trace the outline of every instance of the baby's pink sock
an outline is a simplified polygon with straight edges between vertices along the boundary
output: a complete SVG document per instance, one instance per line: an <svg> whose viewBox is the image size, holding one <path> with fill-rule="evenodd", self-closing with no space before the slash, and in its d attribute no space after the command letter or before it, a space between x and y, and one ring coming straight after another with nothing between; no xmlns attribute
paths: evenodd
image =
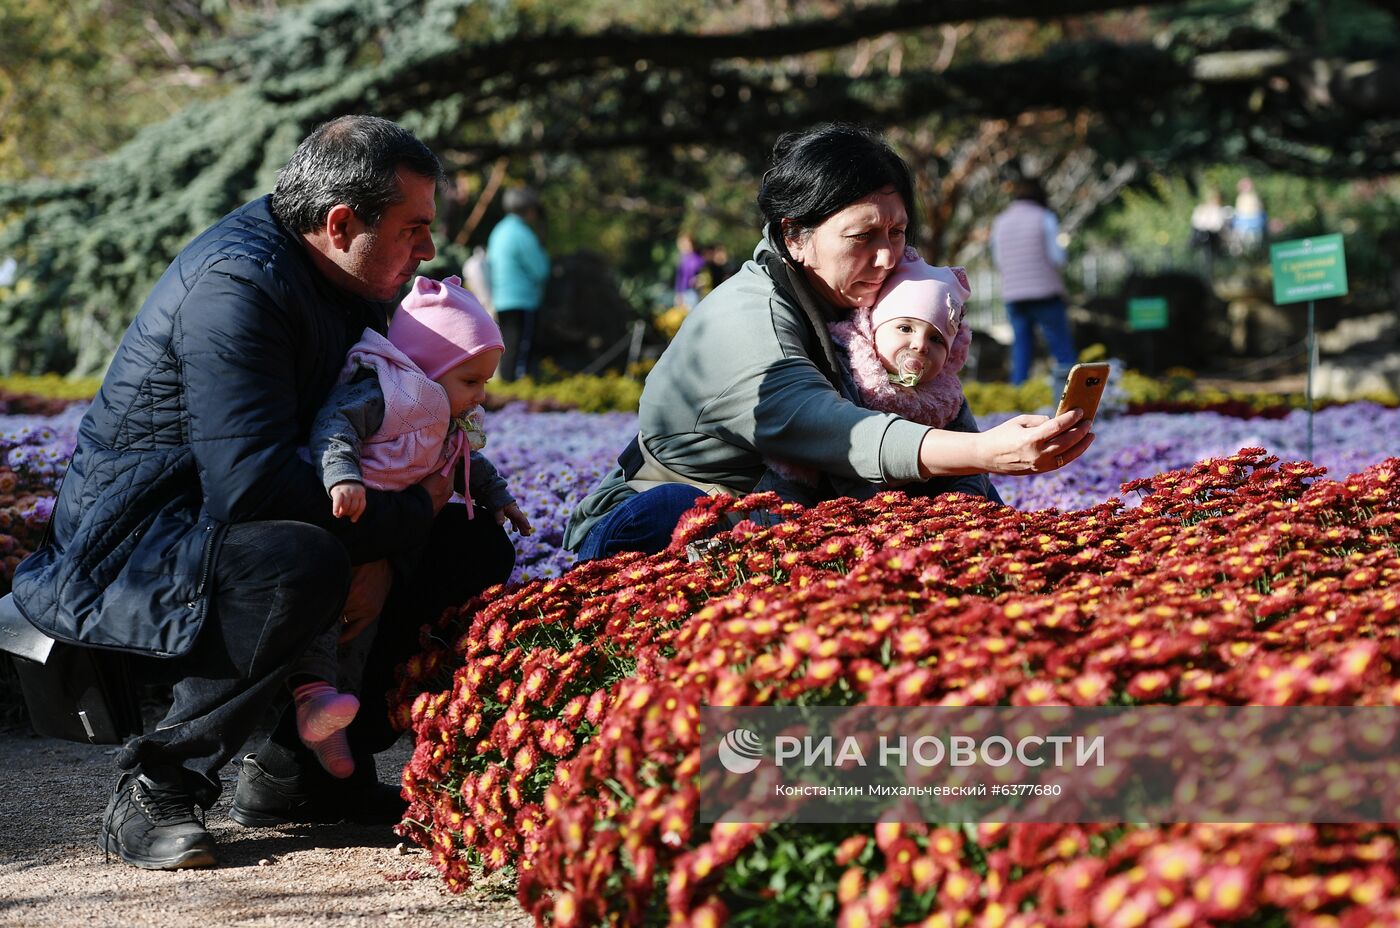
<svg viewBox="0 0 1400 928"><path fill-rule="evenodd" d="M344 731L336 731L324 740L309 745L324 769L336 778L346 779L354 772L355 766Z"/></svg>
<svg viewBox="0 0 1400 928"><path fill-rule="evenodd" d="M350 724L358 710L359 702L353 695L341 693L326 681L316 681L296 687L294 694L298 732L302 741L315 752L323 767L334 776L341 778L348 777L353 771L354 765L343 729Z"/></svg>

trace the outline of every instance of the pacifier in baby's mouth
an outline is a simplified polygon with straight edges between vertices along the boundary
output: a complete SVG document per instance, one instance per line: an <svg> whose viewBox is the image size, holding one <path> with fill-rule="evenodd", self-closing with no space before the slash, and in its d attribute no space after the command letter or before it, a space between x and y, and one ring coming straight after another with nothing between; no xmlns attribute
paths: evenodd
<svg viewBox="0 0 1400 928"><path fill-rule="evenodd" d="M486 442L485 421L485 410L479 405L466 412L456 420L456 424L466 436L471 450L480 452L485 446Z"/></svg>
<svg viewBox="0 0 1400 928"><path fill-rule="evenodd" d="M918 353L905 347L897 352L894 359L896 370L889 373L889 379L891 383L910 388L916 386L921 380L926 369L926 360Z"/></svg>

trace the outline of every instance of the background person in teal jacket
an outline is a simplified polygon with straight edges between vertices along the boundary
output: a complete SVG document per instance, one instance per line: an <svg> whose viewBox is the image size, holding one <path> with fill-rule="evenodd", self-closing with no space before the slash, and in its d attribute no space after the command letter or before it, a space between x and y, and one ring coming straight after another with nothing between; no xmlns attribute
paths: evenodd
<svg viewBox="0 0 1400 928"><path fill-rule="evenodd" d="M505 346L499 369L500 378L507 381L525 376L528 370L537 311L541 303L551 263L536 233L541 214L537 194L528 187L508 189L502 198L507 215L492 230L487 243L487 266L491 294Z"/></svg>

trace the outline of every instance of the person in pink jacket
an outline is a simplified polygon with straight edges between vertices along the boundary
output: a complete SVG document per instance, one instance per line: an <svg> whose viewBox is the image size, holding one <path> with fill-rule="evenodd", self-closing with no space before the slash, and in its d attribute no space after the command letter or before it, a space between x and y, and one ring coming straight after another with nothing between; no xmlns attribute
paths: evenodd
<svg viewBox="0 0 1400 928"><path fill-rule="evenodd" d="M1051 382L1058 388L1078 358L1068 315L1062 271L1067 259L1061 240L1057 216L1048 207L1045 193L1039 182L1029 178L1017 181L1012 188L1013 202L993 220L989 242L993 259L1002 275L1002 295L1013 331L1010 383L1021 384L1029 377L1035 353L1035 330L1039 327L1053 359Z"/></svg>
<svg viewBox="0 0 1400 928"><path fill-rule="evenodd" d="M439 281L418 277L388 326L387 337L368 328L350 350L338 384L317 416L311 432L310 453L337 517L357 521L367 505L365 487L394 491L414 484L435 471L447 477L460 469L462 496L470 519L474 516L473 500L487 507L501 525L507 520L523 535L532 534L530 523L489 460L479 453L485 442L481 402L503 352L501 332L488 313L455 276ZM353 688L356 667L374 635L359 631L332 629L315 640L289 678L295 701L299 735L333 777L348 777L355 769L344 732L358 710L357 697L336 688Z"/></svg>

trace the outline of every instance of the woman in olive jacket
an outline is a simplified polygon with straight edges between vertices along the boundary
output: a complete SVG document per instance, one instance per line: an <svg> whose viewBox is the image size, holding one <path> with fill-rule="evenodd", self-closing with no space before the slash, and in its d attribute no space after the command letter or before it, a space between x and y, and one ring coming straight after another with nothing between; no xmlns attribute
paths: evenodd
<svg viewBox="0 0 1400 928"><path fill-rule="evenodd" d="M680 515L704 492L748 493L779 485L767 463L778 458L838 481L856 479L874 484L968 475L1042 473L1066 465L1085 451L1092 439L1077 410L1053 419L1025 414L980 434L966 405L949 429L935 429L857 405L844 382L827 326L858 306L871 306L911 238L913 193L908 167L877 134L838 123L781 138L757 200L767 222L752 260L699 304L649 375L640 402L638 437L620 455L618 464L574 511L564 540L585 559L627 550L656 551L665 546ZM983 477L984 496L997 499L990 483ZM827 479L824 496L837 495Z"/></svg>

